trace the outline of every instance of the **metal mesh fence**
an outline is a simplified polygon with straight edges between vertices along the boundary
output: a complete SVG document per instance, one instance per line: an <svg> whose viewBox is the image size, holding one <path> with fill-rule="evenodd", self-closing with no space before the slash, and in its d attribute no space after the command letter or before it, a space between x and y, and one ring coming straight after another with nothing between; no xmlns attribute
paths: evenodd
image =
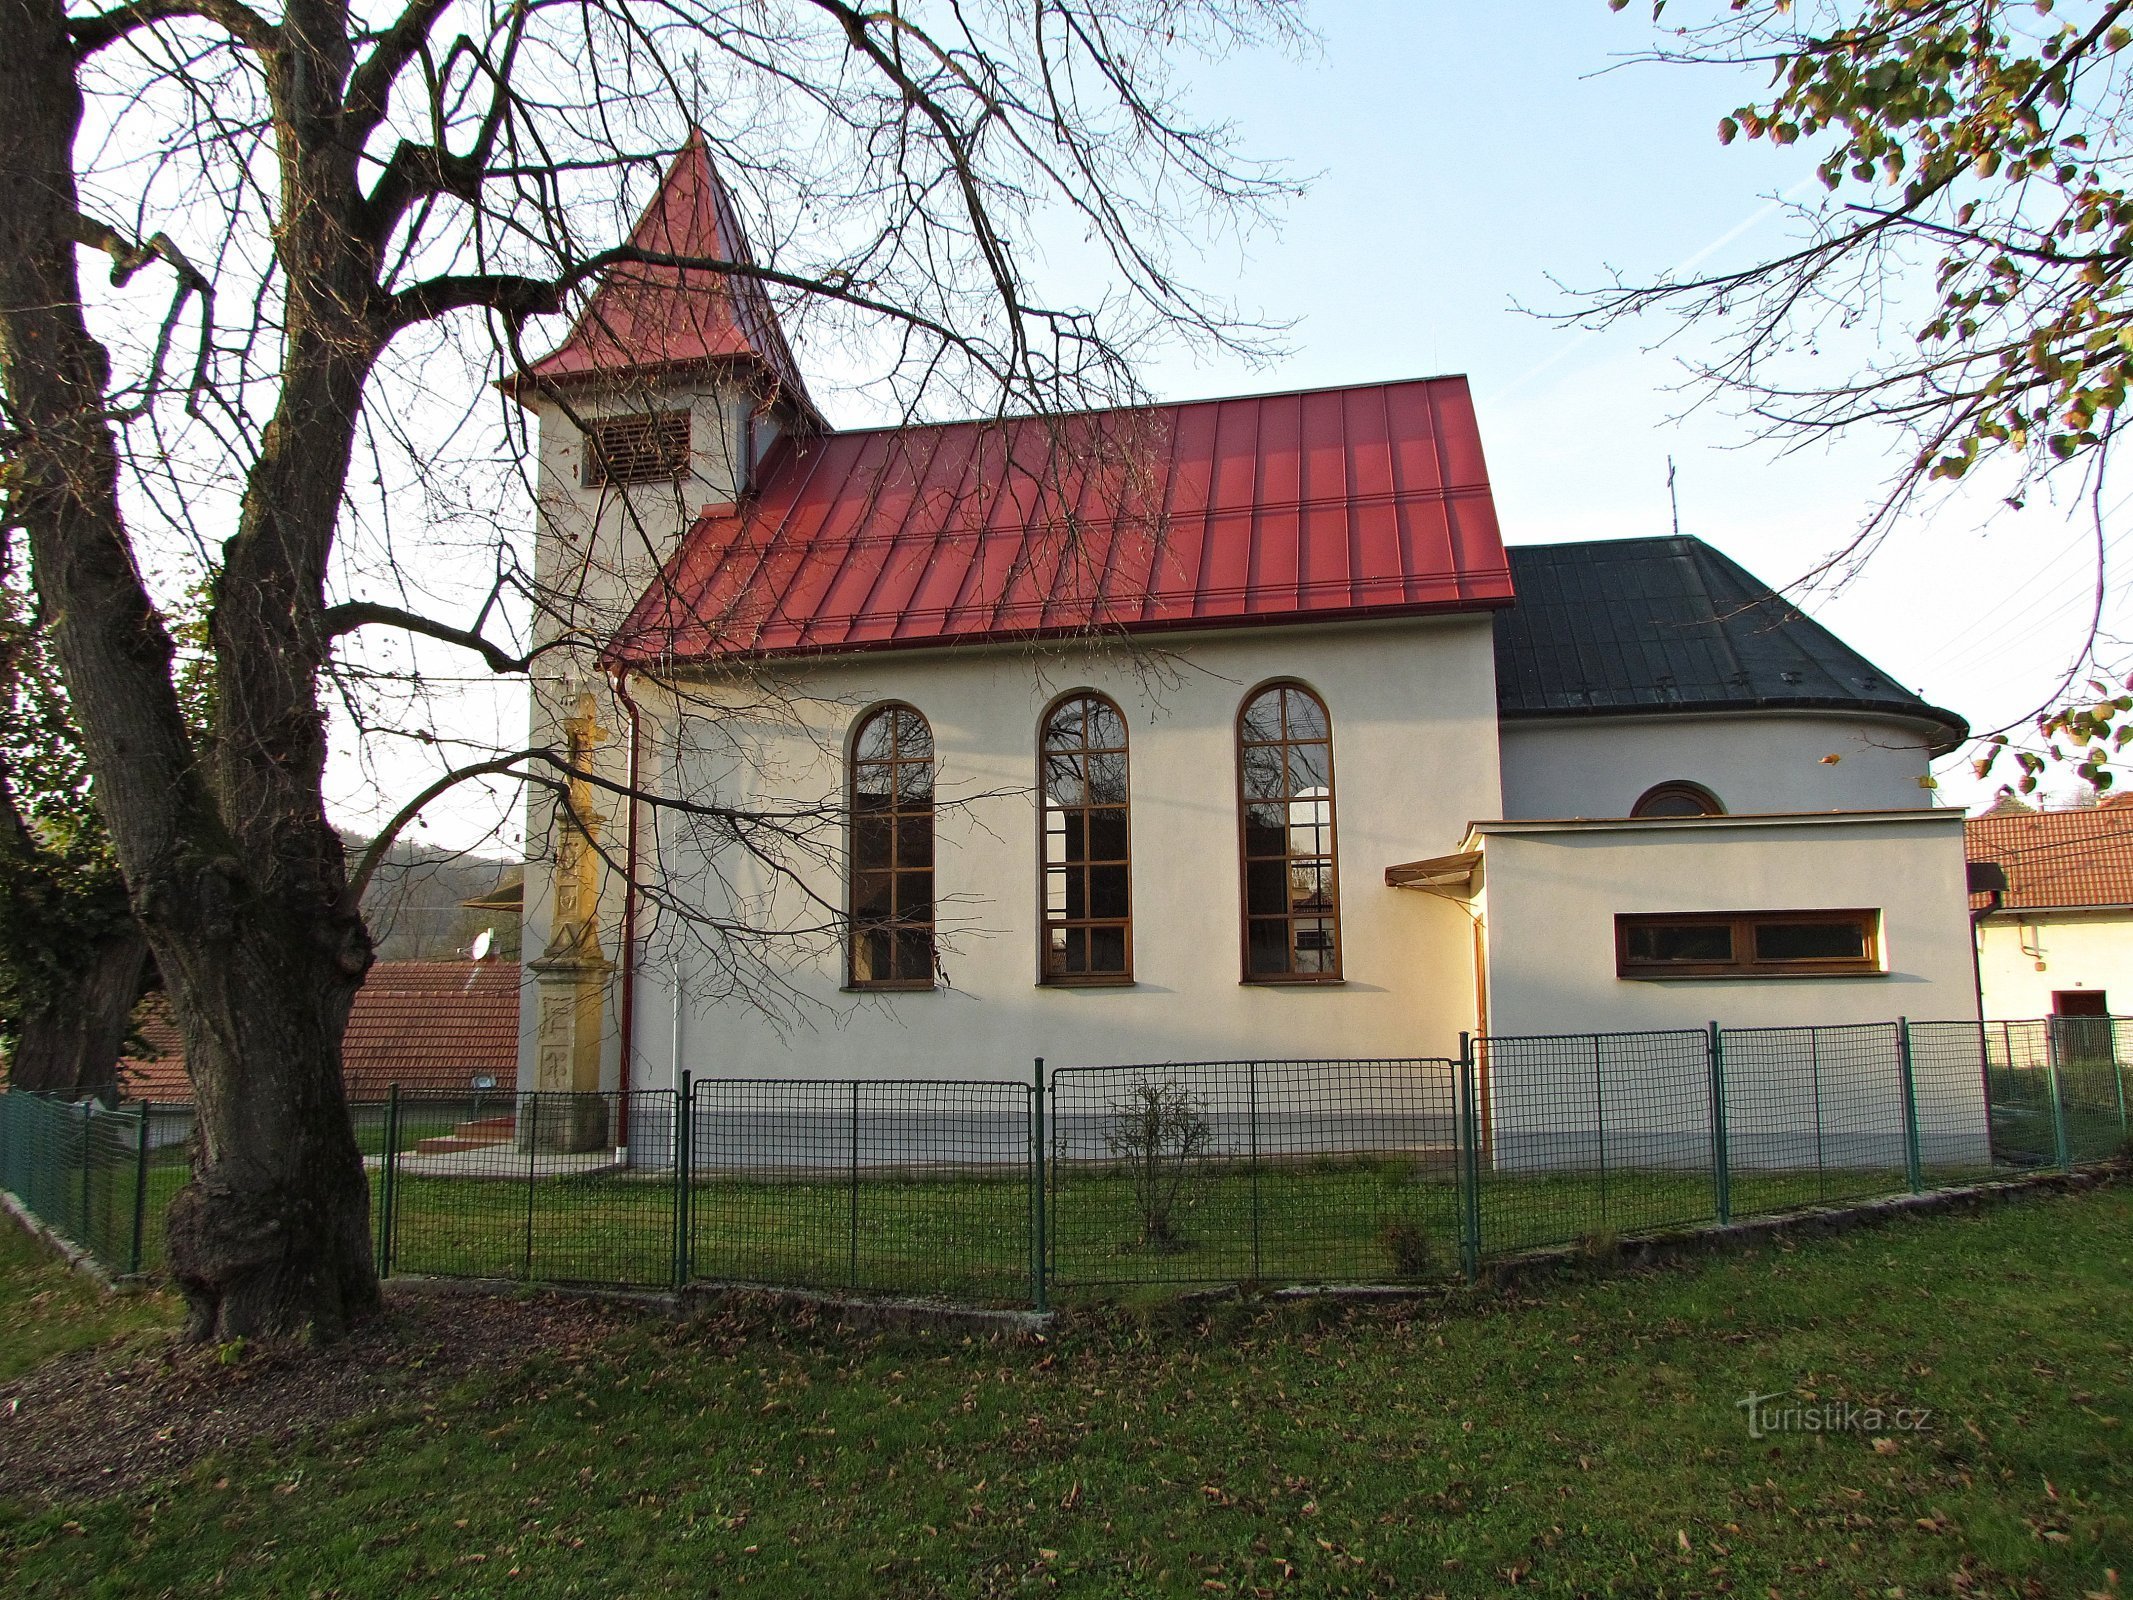
<svg viewBox="0 0 2133 1600"><path fill-rule="evenodd" d="M1051 1277L1061 1288L1142 1283L1423 1279L1459 1270L1461 1238L1457 1112L1452 1061L1417 1060L1247 1061L1059 1069L1047 1091L1047 1252Z"/></svg>
<svg viewBox="0 0 2133 1600"><path fill-rule="evenodd" d="M1909 1023L1907 1030L1921 1181L1928 1185L1944 1185L1988 1176L1995 1168L2016 1164L1998 1148L2003 1109L1994 1092L1988 1067L1987 1026L1971 1022Z"/></svg>
<svg viewBox="0 0 2133 1600"><path fill-rule="evenodd" d="M1480 1148L1476 1166L1481 1249L1508 1252L1708 1220L1714 1214L1713 1143L1707 1039L1703 1032L1483 1038L1475 1043Z"/></svg>
<svg viewBox="0 0 2133 1600"><path fill-rule="evenodd" d="M142 1252L140 1167L146 1118L134 1110L112 1110L92 1101L70 1103L35 1095L12 1092L0 1096L0 1183L53 1230L78 1245L111 1271L139 1271Z"/></svg>
<svg viewBox="0 0 2133 1600"><path fill-rule="evenodd" d="M707 1280L953 1296L971 1300L1023 1300L1033 1294L1036 1201L1029 1084L918 1080L786 1080L715 1078L694 1081L687 1102L688 1180L683 1189L684 1276Z"/></svg>
<svg viewBox="0 0 2133 1600"><path fill-rule="evenodd" d="M671 1158L674 1096L661 1090L631 1093L546 1093L466 1095L401 1094L383 1108L383 1143L373 1190L382 1264L388 1272L658 1288L674 1281L675 1203ZM625 1133L635 1142L627 1150L616 1142Z"/></svg>
<svg viewBox="0 0 2133 1600"><path fill-rule="evenodd" d="M1479 1038L1468 1059L1274 1060L1069 1067L1025 1081L703 1078L677 1092L401 1094L349 1108L370 1177L381 1271L643 1287L709 1280L1045 1304L1046 1290L1194 1283L1432 1280L1507 1254L1949 1184L1995 1172L2076 1166L2126 1149L2133 1021L2060 1019ZM164 1213L192 1165L192 1113L187 1106L69 1104L17 1091L0 1096L0 1186L115 1272L162 1266Z"/></svg>
<svg viewBox="0 0 2133 1600"><path fill-rule="evenodd" d="M1991 1105L1993 1146L1996 1157L2011 1165L2065 1166L2109 1157L2125 1143L2128 1133L2126 1056L2133 1051L2133 1035L2125 1018L2055 1017L2041 1020L1992 1022L1984 1025L1984 1050Z"/></svg>
<svg viewBox="0 0 2133 1600"><path fill-rule="evenodd" d="M1725 1094L1730 1209L1734 1215L1764 1214L1902 1191L1910 1186L1909 1140L1897 1026L1885 1025L1736 1029L1719 1034L1720 1072Z"/></svg>

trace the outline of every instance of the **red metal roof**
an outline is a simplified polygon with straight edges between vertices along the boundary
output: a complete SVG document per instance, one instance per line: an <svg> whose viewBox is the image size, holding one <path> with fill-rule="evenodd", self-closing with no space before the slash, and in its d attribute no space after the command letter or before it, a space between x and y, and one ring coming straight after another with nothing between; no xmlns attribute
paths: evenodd
<svg viewBox="0 0 2133 1600"><path fill-rule="evenodd" d="M1504 606L1513 596L1467 381L1447 377L1054 417L1016 418L786 438L765 461L756 495L741 505L707 507L608 650L611 661L633 666L721 657L915 646L1085 632L1362 617Z"/></svg>
<svg viewBox="0 0 2133 1600"><path fill-rule="evenodd" d="M355 998L343 1045L343 1080L351 1100L380 1100L394 1082L409 1090L468 1091L480 1076L509 1091L517 1077L520 964L514 961L388 961L375 964ZM188 1103L193 1096L177 1031L158 995L140 1030L156 1052L153 1059L121 1062L120 1081L129 1099Z"/></svg>
<svg viewBox="0 0 2133 1600"><path fill-rule="evenodd" d="M560 347L531 366L531 377L553 383L662 379L722 361L760 366L778 391L818 426L820 421L761 280L702 269L629 263L609 268ZM651 254L752 264L754 260L727 189L717 175L700 135L693 132L630 234L629 244ZM514 393L532 386L521 380L509 380Z"/></svg>
<svg viewBox="0 0 2133 1600"><path fill-rule="evenodd" d="M2115 800L2096 807L2044 812L1998 807L1965 823L1968 859L1995 862L2003 868L2009 884L2000 906L2009 911L2044 908L2133 907L2133 800ZM1991 904L1989 895L1972 895L1972 909L1983 910Z"/></svg>

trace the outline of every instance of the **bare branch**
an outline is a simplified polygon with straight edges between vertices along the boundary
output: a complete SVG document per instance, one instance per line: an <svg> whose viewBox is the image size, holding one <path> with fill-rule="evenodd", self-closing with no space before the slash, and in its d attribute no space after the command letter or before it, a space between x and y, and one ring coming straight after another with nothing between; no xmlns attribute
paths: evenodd
<svg viewBox="0 0 2133 1600"><path fill-rule="evenodd" d="M163 20L192 18L210 21L221 27L234 38L263 56L278 48L280 30L240 0L133 0L129 3L84 19L69 20L68 31L82 59L139 29Z"/></svg>
<svg viewBox="0 0 2133 1600"><path fill-rule="evenodd" d="M369 601L348 601L328 607L323 616L327 634L335 638L365 626L389 626L451 644L480 655L492 672L499 674L524 673L543 651L556 646L545 646L520 654L513 654L473 631L453 627L400 607Z"/></svg>

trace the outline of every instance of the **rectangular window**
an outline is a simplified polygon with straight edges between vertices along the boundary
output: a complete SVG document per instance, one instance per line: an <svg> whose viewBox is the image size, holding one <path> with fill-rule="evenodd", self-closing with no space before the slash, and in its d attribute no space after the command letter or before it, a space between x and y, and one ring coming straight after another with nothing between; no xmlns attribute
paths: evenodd
<svg viewBox="0 0 2133 1600"><path fill-rule="evenodd" d="M590 487L676 480L687 470L690 451L690 413L684 409L621 415L591 421L586 431L583 452L583 484Z"/></svg>
<svg viewBox="0 0 2133 1600"><path fill-rule="evenodd" d="M1868 908L1826 911L1740 912L1616 916L1617 974L1624 978L1727 976L1833 976L1878 974L1881 970L1878 942L1879 912Z"/></svg>

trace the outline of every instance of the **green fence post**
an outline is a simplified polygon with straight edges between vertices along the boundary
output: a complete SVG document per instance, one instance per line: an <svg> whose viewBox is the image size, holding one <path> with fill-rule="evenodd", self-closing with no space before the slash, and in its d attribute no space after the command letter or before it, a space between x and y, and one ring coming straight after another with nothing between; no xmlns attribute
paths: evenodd
<svg viewBox="0 0 2133 1600"><path fill-rule="evenodd" d="M1906 1172L1910 1191L1915 1194L1924 1190L1915 1086L1913 1044L1908 1018L1900 1018L1897 1024L1898 1060L1904 1124Z"/></svg>
<svg viewBox="0 0 2133 1600"><path fill-rule="evenodd" d="M536 1090L528 1094L529 1125L527 1131L527 1189L523 1277L530 1282L533 1276L535 1220L537 1176L538 1124L541 1094Z"/></svg>
<svg viewBox="0 0 2133 1600"><path fill-rule="evenodd" d="M380 1177L377 1259L377 1273L382 1278L390 1275L395 1241L395 1204L397 1181L397 1163L400 1128L399 1103L400 1086L395 1082L388 1086Z"/></svg>
<svg viewBox="0 0 2133 1600"><path fill-rule="evenodd" d="M1248 1108L1252 1278L1255 1283L1263 1280L1263 1221L1259 1139L1257 1079L1257 1063L1255 1059L1248 1064Z"/></svg>
<svg viewBox="0 0 2133 1600"><path fill-rule="evenodd" d="M1046 1111L1046 1090L1044 1057L1034 1059L1032 1098L1032 1183L1032 1246L1031 1263L1033 1308L1040 1313L1048 1311L1048 1229L1046 1199L1047 1172Z"/></svg>
<svg viewBox="0 0 2133 1600"><path fill-rule="evenodd" d="M1721 1227L1730 1225L1732 1212L1730 1177L1730 1156L1726 1109L1722 1035L1718 1021L1712 1020L1707 1025L1707 1049L1710 1089L1710 1109L1715 1213L1717 1222Z"/></svg>
<svg viewBox="0 0 2133 1600"><path fill-rule="evenodd" d="M82 1101L81 1106L80 1140L81 1176L80 1208L76 1228L72 1230L75 1242L93 1256L97 1254L93 1237L92 1217L93 1207L92 1178L93 1174L91 1121L92 1115L92 1102Z"/></svg>
<svg viewBox="0 0 2133 1600"><path fill-rule="evenodd" d="M2072 1164L2070 1144L2057 1059L2058 1054L2056 1036L2048 1040L2046 1056L2047 1089L2050 1102L2056 1164L2063 1171L2070 1171Z"/></svg>
<svg viewBox="0 0 2133 1600"><path fill-rule="evenodd" d="M153 1102L142 1102L140 1108L140 1122L136 1154L132 1225L129 1272L138 1275L143 1269L144 1257L146 1204L149 1171L150 1141L153 1117Z"/></svg>
<svg viewBox="0 0 2133 1600"><path fill-rule="evenodd" d="M850 1287L856 1290L859 1281L858 1264L859 1242L859 1133L860 1081L854 1078L851 1083L851 1111L848 1280Z"/></svg>
<svg viewBox="0 0 2133 1600"><path fill-rule="evenodd" d="M1456 1097L1455 1126L1458 1183L1461 1203L1461 1244L1464 1272L1470 1281L1478 1278L1483 1246L1479 1186L1478 1121L1474 1077L1475 1062L1470 1033L1460 1033L1460 1053L1455 1072Z"/></svg>
<svg viewBox="0 0 2133 1600"><path fill-rule="evenodd" d="M1811 1075L1813 1088L1817 1183L1817 1202L1827 1200L1826 1160L1824 1132L1824 1114L1820 1067L1820 1027L1810 1025L1807 1030L1809 1034Z"/></svg>
<svg viewBox="0 0 2133 1600"><path fill-rule="evenodd" d="M693 1127L692 1123L693 1075L686 1070L681 1073L673 1117L674 1223L672 1274L677 1292L686 1287L690 1273L690 1174L693 1161Z"/></svg>
<svg viewBox="0 0 2133 1600"><path fill-rule="evenodd" d="M2129 1127L2122 1054L2119 1048L2115 1018L2106 1026L2111 1043L2110 1057L2117 1099L2122 1141L2128 1136Z"/></svg>

